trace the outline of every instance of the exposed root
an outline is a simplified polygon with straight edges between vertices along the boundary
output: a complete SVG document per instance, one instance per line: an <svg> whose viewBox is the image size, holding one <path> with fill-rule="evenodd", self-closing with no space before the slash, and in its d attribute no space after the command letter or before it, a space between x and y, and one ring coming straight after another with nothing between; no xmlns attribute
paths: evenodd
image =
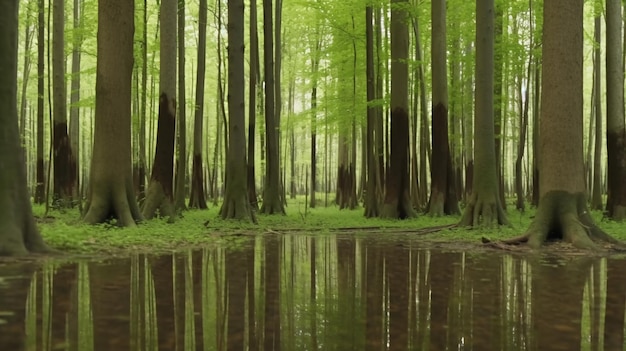
<svg viewBox="0 0 626 351"><path fill-rule="evenodd" d="M511 245L519 245L525 243L531 248L536 249L540 248L545 242L558 240L572 244L576 248L595 251L602 251L606 249L622 251L626 250L626 246L606 233L596 226L588 212L584 194L580 193L573 194L561 191L555 191L544 194L541 199L536 216L525 234L518 237L498 242L493 242L483 237L483 243L489 246L502 249Z"/></svg>
<svg viewBox="0 0 626 351"><path fill-rule="evenodd" d="M484 198L475 193L471 197L470 201L464 212L463 216L459 224L460 226L481 227L491 227L495 224L500 225L504 225L511 226L502 207L496 195L490 197Z"/></svg>

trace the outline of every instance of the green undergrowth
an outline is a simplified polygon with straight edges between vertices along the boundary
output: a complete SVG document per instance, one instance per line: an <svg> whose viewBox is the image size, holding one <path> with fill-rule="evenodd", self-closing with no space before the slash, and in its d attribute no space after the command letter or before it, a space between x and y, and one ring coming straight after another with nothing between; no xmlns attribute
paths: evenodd
<svg viewBox="0 0 626 351"><path fill-rule="evenodd" d="M522 234L534 217L534 209L521 213L510 207L507 214L512 227L500 227L473 229L455 227L449 228L460 220L460 216L430 217L421 213L416 219L396 220L363 217L363 207L352 210L340 210L335 206L304 209L304 197L288 201L287 215L256 215L258 224L219 219L219 206L211 205L208 210L185 210L174 224L169 224L166 219L156 219L143 222L134 228L121 228L112 223L88 225L81 222L78 209L52 210L44 217L45 207L34 205L33 210L45 241L54 249L71 254L90 254L125 255L131 252L162 252L211 245L236 246L250 235L274 235L279 234L302 235L347 235L388 237L392 240L399 236L410 236L411 239L438 243L479 244L482 237L496 240L508 238ZM621 224L602 219L602 213L594 213L594 218L601 228L618 239L626 241L626 223Z"/></svg>

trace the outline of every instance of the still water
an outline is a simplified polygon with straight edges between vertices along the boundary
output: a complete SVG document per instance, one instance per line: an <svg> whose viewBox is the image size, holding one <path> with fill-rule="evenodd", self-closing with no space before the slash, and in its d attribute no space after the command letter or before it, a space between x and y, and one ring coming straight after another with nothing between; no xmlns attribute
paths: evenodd
<svg viewBox="0 0 626 351"><path fill-rule="evenodd" d="M548 254L522 256L483 250L469 252L428 248L409 237L397 237L333 235L321 236L271 235L238 237L237 242L169 255L138 255L124 259L88 260L66 263L55 261L16 263L0 262L0 350L411 350L622 350L624 345L624 322L626 295L626 257L553 256Z"/></svg>

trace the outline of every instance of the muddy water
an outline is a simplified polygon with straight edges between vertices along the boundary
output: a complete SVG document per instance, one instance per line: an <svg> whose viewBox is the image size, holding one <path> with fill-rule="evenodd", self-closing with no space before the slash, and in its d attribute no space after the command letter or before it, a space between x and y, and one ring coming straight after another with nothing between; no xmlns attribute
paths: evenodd
<svg viewBox="0 0 626 351"><path fill-rule="evenodd" d="M74 262L16 263L0 262L0 350L316 350L623 350L626 292L626 258L555 257L547 255L516 256L495 252L467 252L425 248L405 237L381 240L374 237L284 235L259 237L239 237L237 243L162 256L138 255L125 259Z"/></svg>

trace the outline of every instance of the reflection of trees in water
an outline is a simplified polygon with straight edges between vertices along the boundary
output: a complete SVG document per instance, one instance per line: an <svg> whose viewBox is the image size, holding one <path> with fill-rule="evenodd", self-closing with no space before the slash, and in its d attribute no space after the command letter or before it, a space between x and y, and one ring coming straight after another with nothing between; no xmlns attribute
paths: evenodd
<svg viewBox="0 0 626 351"><path fill-rule="evenodd" d="M1 286L0 315L6 322L0 334L2 349L49 350L63 346L70 350L111 349L155 350L160 349L193 349L220 350L233 348L275 350L321 349L328 350L363 349L536 349L548 344L553 349L615 349L623 346L626 291L622 258L560 257L540 255L519 257L488 252L447 252L414 248L411 243L384 242L379 239L336 236L271 235L244 238L229 248L208 248L165 256L138 255L126 260L94 261L64 264L44 263L39 269L34 265L11 272L9 265L1 268L0 276L9 276L37 270L23 279L11 280Z"/></svg>

